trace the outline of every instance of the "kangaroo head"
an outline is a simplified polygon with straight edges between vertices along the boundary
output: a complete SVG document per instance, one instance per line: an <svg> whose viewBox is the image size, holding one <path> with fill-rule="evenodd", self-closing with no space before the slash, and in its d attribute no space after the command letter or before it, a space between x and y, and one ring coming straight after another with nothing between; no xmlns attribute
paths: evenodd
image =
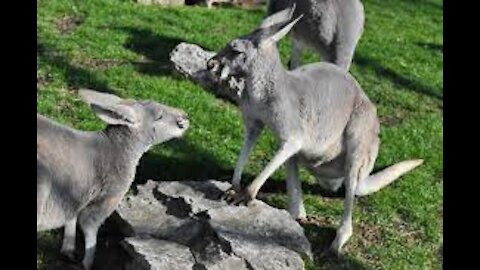
<svg viewBox="0 0 480 270"><path fill-rule="evenodd" d="M146 140L152 144L158 144L165 141L182 136L189 126L187 115L184 111L161 104L153 101L147 100L138 101L129 99L123 99L111 94L101 93L92 90L83 89L78 92L83 100L89 104L99 118L109 125L116 125L125 126L141 136L146 136Z"/></svg>
<svg viewBox="0 0 480 270"><path fill-rule="evenodd" d="M301 18L303 15L291 21L291 18L295 9L295 4L291 7L276 13L264 19L260 26L252 32L239 38L236 38L231 41L207 62L207 69L213 74L219 78L220 82L232 79L239 81L243 79L254 71L262 73L260 66L267 67L271 61L275 61L280 58L276 46L277 42L284 37Z"/></svg>

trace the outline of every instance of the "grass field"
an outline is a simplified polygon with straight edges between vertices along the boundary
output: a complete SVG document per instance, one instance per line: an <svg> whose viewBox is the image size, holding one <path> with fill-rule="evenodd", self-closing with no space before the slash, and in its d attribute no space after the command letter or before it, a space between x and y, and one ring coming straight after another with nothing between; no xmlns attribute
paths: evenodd
<svg viewBox="0 0 480 270"><path fill-rule="evenodd" d="M197 180L212 179L229 180L242 143L243 131L240 115L235 107L214 97L194 84L174 74L169 67L168 56L173 46L183 41L198 44L209 50L218 50L230 39L250 31L261 21L265 9L244 10L226 7L209 10L203 7L166 8L136 5L134 1L106 0L37 0L37 112L67 125L86 130L102 129L104 125L78 97L75 90L81 87L113 92L119 96L140 99L150 99L183 109L188 112L192 124L184 139L170 142L154 148L142 158L137 175L136 184L150 178L161 180ZM306 269L438 269L442 268L443 168L443 2L439 0L364 0L366 15L366 29L357 49L351 72L377 107L382 125L380 134L382 142L376 168L380 168L403 159L424 158L424 164L389 187L370 196L357 199L354 215L354 235L345 247L345 255L340 258L320 258L319 253L331 242L342 213L342 199L321 197L317 186L309 174L302 172L307 212L316 222L304 227L316 254L314 262L309 262ZM245 169L244 183L251 181L268 162L276 148L276 140L266 131L254 150ZM61 241L61 231L37 234L37 269L47 269L56 260ZM286 207L284 180L285 172L281 169L273 175L264 187L262 197L269 203L278 207ZM285 64L291 48L287 39L280 43L282 58ZM304 54L304 62L316 62L320 57L310 51Z"/></svg>

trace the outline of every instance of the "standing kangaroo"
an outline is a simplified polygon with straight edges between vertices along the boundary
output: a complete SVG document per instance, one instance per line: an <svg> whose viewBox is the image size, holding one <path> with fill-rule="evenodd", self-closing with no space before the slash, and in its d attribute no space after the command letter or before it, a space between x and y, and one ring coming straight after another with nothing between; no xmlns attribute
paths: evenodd
<svg viewBox="0 0 480 270"><path fill-rule="evenodd" d="M186 115L183 111L150 101L124 100L114 95L100 93L89 90L80 90L79 94L92 108L100 119L108 124L105 130L94 132L79 131L59 124L37 113L37 231L50 230L64 226L64 235L61 253L74 260L76 227L77 220L85 236L85 255L82 263L85 269L90 269L93 265L97 234L99 227L114 210L129 188L134 179L136 167L142 155L152 146L183 135L189 124Z"/></svg>
<svg viewBox="0 0 480 270"><path fill-rule="evenodd" d="M301 183L298 177L298 164L305 166L318 180L322 187L335 191L343 184L346 191L344 202L344 212L341 225L331 246L331 250L338 254L352 234L352 213L355 196L362 196L370 194L386 186L403 174L420 165L422 160L403 161L371 175L379 148L379 123L375 108L354 78L346 71L333 64L324 62L306 65L292 71L284 70L276 44L300 20L301 16L292 21L293 8L289 8L267 17L258 29L247 35L233 40L217 54L207 62L207 68L222 81L243 80L245 84L244 91L238 92L239 106L243 116L245 131L244 143L235 168L232 181L232 189L225 194L227 201L237 204L243 202L247 203L256 197L259 190L271 174L285 163L287 174L287 189L289 197L289 211L293 217L301 219L306 217L302 198ZM280 140L280 148L264 169L246 189L241 190L240 183L243 167L254 145L265 126L271 129Z"/></svg>
<svg viewBox="0 0 480 270"><path fill-rule="evenodd" d="M289 65L290 69L298 68L301 64L301 52L303 48L312 48L323 58L322 60L335 64L341 68L348 71L352 61L357 44L363 32L365 18L363 5L360 0L270 0L267 9L267 14L270 15L285 9L294 5L296 6L293 16L298 17L301 13L305 16L293 28L290 34L292 42L292 50Z"/></svg>

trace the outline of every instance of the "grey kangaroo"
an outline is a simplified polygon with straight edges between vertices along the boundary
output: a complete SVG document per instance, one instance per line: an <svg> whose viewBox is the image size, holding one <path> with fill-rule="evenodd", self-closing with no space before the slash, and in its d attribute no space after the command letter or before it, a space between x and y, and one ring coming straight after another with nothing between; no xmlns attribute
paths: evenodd
<svg viewBox="0 0 480 270"><path fill-rule="evenodd" d="M76 227L77 221L85 236L85 255L82 263L85 269L92 269L98 228L115 209L134 179L137 164L142 155L152 146L183 135L189 125L186 114L181 110L169 107L150 101L125 100L113 95L87 90L80 90L79 94L91 107L100 119L109 124L104 130L96 132L79 131L59 124L37 113L37 231L50 230L64 226L64 237L60 252L74 260Z"/></svg>
<svg viewBox="0 0 480 270"><path fill-rule="evenodd" d="M312 48L323 58L322 60L336 64L343 69L348 70L351 64L357 44L363 32L365 18L363 5L360 0L270 0L267 9L267 14L270 15L296 4L296 6L293 16L298 17L301 13L305 16L293 28L290 34L292 42L292 50L289 65L290 69L298 68L301 64L301 52L303 48Z"/></svg>
<svg viewBox="0 0 480 270"><path fill-rule="evenodd" d="M267 17L258 29L249 34L231 41L219 52L207 62L207 68L222 81L241 80L246 84L243 91L235 92L239 98L239 107L243 116L245 131L244 143L235 168L232 180L232 188L223 196L231 203L247 203L255 198L259 190L272 173L285 163L287 174L287 189L289 197L289 211L294 218L302 219L306 216L302 198L301 182L298 177L298 164L303 165L318 178L319 184L325 188L335 191L343 184L345 188L344 211L342 222L330 249L338 254L352 234L352 210L355 196L362 196L370 194L383 188L405 173L420 165L424 160L408 160L393 165L370 176L379 150L379 122L375 108L354 78L346 71L333 64L325 62L310 64L291 71L286 70L282 65L276 44L302 17L290 20L294 11L290 8ZM281 145L273 158L248 187L242 190L240 184L242 170L254 144L265 126L272 130L279 139Z"/></svg>

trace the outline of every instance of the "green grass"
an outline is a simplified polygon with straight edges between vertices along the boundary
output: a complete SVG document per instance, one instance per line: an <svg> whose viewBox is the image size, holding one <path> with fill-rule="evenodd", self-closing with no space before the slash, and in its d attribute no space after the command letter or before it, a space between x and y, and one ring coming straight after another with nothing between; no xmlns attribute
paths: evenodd
<svg viewBox="0 0 480 270"><path fill-rule="evenodd" d="M136 5L133 1L53 0L37 0L37 111L60 122L80 129L91 130L101 129L105 126L77 96L75 89L83 87L113 92L122 97L153 100L184 109L190 116L192 124L184 139L170 142L156 147L144 156L138 169L136 182L140 183L149 178L160 180L177 180L230 179L241 146L243 130L240 114L235 107L216 98L191 82L174 75L168 65L168 54L175 45L182 41L194 43L211 50L218 50L230 39L250 31L261 21L265 9L245 10L230 8L220 8L209 10L203 7L166 8ZM306 208L309 215L317 218L319 223L306 226L306 231L316 254L314 262L308 263L308 269L440 269L442 261L440 249L442 245L443 139L443 3L438 0L365 0L366 28L357 50L351 71L370 98L377 106L382 125L380 134L382 141L376 169L404 159L423 158L426 163L387 188L375 194L357 200L354 215L354 235L345 247L345 255L338 259L320 258L319 254L331 240L342 213L342 199L321 197L311 176L303 172ZM265 166L276 148L276 141L267 131L257 145L246 167L244 181L249 182ZM38 269L46 269L57 259L61 238L58 232L38 234L37 265ZM278 207L285 207L286 201L283 169L274 174L264 188L266 201ZM283 40L280 45L283 60L287 60L290 48L288 40ZM304 55L304 62L314 62L320 60L316 54L307 51Z"/></svg>

